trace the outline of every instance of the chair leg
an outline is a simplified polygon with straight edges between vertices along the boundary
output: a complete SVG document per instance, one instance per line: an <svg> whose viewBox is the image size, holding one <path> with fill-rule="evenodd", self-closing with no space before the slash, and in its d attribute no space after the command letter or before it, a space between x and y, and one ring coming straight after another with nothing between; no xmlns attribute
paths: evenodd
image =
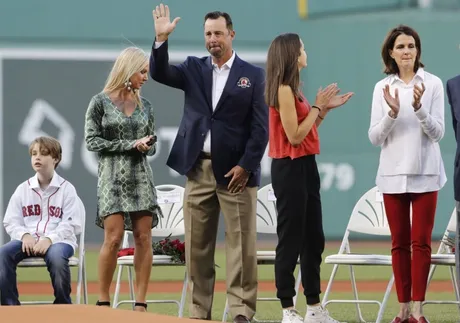
<svg viewBox="0 0 460 323"><path fill-rule="evenodd" d="M299 264L299 269L298 274L296 279L295 288L296 293L293 299L293 302L295 308L296 306L299 293L300 286L301 282L301 271L300 266Z"/></svg>
<svg viewBox="0 0 460 323"><path fill-rule="evenodd" d="M432 265L431 264L429 273L428 277L427 286L428 287L431 281L435 271L437 267L437 265Z"/></svg>
<svg viewBox="0 0 460 323"><path fill-rule="evenodd" d="M352 285L352 289L355 300L358 300L358 293L357 289L356 280L354 272L354 269L352 265L349 265L350 275L350 277ZM363 318L359 303L356 303L357 317L358 321L363 322L365 322L364 318Z"/></svg>
<svg viewBox="0 0 460 323"><path fill-rule="evenodd" d="M87 277L86 268L86 261L84 257L83 264L83 274L84 286L83 284L84 290L84 304L88 305L87 304L89 303L88 298Z"/></svg>
<svg viewBox="0 0 460 323"><path fill-rule="evenodd" d="M460 293L456 280L456 274L454 268L455 268L454 266L450 266L450 273L451 279L453 286L455 297L457 302L459 302L458 307L459 313L460 311Z"/></svg>
<svg viewBox="0 0 460 323"><path fill-rule="evenodd" d="M329 294L331 290L334 278L335 278L338 268L339 265L335 264L333 267L329 281L325 292L323 297L322 304L324 307L329 297Z"/></svg>
<svg viewBox="0 0 460 323"><path fill-rule="evenodd" d="M450 273L451 279L453 286L455 296L457 301L460 301L460 292L458 288L458 286L456 282L456 276L454 268L454 266L450 266Z"/></svg>
<svg viewBox="0 0 460 323"><path fill-rule="evenodd" d="M224 310L223 315L222 322L227 322L228 312L229 311L228 298L226 298L226 301Z"/></svg>
<svg viewBox="0 0 460 323"><path fill-rule="evenodd" d="M78 277L77 280L77 286L76 297L76 301L75 303L79 305L81 304L81 294L82 284L81 277Z"/></svg>
<svg viewBox="0 0 460 323"><path fill-rule="evenodd" d="M83 263L81 260L77 268L78 272L77 277L77 287L76 298L76 302L77 304L81 304L82 283L83 281Z"/></svg>
<svg viewBox="0 0 460 323"><path fill-rule="evenodd" d="M134 303L135 299L134 286L133 267L131 266L129 266L128 269L128 275L129 283L130 295L132 302L133 300L132 306L133 311L135 309L135 305Z"/></svg>
<svg viewBox="0 0 460 323"><path fill-rule="evenodd" d="M114 299L113 300L113 306L111 307L116 308L117 306L117 304L119 300L120 289L121 285L122 276L124 268L124 265L119 265L118 268L117 279L115 287Z"/></svg>
<svg viewBox="0 0 460 323"><path fill-rule="evenodd" d="M188 281L188 275L186 270L185 272L182 291L180 303L178 315L178 317L182 318L185 305L186 295L187 295Z"/></svg>
<svg viewBox="0 0 460 323"><path fill-rule="evenodd" d="M391 278L387 286L387 287L382 303L381 307L379 310L377 318L375 323L379 323L382 321L383 317L386 307L394 282L394 274L392 274Z"/></svg>

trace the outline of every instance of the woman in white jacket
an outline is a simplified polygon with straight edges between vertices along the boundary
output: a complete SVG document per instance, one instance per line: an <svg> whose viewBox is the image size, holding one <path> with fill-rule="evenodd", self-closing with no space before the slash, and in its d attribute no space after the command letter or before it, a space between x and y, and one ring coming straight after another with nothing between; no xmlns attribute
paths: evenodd
<svg viewBox="0 0 460 323"><path fill-rule="evenodd" d="M426 288L431 258L431 238L437 203L437 194L446 182L446 176L438 142L444 137L444 91L442 81L436 76L425 71L420 59L421 55L421 43L417 32L408 26L398 26L389 32L382 47L382 56L387 76L375 85L373 96L369 138L372 144L381 148L376 184L383 196L384 203L392 240L392 263L400 311L392 322L428 322L422 313L422 303L425 299ZM410 308L411 299L414 302L412 312Z"/></svg>

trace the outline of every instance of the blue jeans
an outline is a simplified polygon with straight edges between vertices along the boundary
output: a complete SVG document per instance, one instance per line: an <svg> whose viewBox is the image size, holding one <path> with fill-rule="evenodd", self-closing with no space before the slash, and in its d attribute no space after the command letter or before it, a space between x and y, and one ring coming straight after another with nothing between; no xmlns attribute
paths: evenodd
<svg viewBox="0 0 460 323"><path fill-rule="evenodd" d="M74 253L73 247L65 243L57 243L51 245L43 257L50 275L55 297L54 304L71 304L71 278L70 269L68 265L69 259ZM17 284L17 276L16 274L17 264L26 258L31 258L26 253L22 252L22 241L14 240L0 247L0 295L1 305L20 305Z"/></svg>

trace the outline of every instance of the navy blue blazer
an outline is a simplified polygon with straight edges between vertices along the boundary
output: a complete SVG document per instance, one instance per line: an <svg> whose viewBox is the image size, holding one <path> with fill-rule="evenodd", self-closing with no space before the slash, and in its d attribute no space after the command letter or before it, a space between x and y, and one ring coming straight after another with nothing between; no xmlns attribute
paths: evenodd
<svg viewBox="0 0 460 323"><path fill-rule="evenodd" d="M454 195L456 201L460 201L460 170L459 166L460 152L460 75L448 80L446 86L448 101L451 108L453 127L457 144L456 152L455 156L454 173Z"/></svg>
<svg viewBox="0 0 460 323"><path fill-rule="evenodd" d="M185 61L178 65L169 65L168 40L158 48L153 44L150 59L150 75L155 81L168 86L183 90L185 95L184 112L178 131L167 161L167 165L182 175L186 175L194 166L202 149L207 132L211 129L211 155L213 171L218 184L228 185L231 178L224 178L225 174L237 165L251 172L247 186L252 187L260 185L261 170L260 163L266 149L268 141L268 108L264 99L264 89L265 75L263 69L243 61L236 55L230 71L228 79L220 99L214 111L212 107L212 93L213 71L211 57L187 57Z"/></svg>

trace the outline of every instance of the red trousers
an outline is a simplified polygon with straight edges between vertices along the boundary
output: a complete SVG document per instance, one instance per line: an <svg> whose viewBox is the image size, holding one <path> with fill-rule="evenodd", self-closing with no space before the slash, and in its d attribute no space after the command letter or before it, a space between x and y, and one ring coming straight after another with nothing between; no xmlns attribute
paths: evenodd
<svg viewBox="0 0 460 323"><path fill-rule="evenodd" d="M384 203L392 240L392 263L398 299L399 303L406 303L412 301L424 301L426 292L427 282L431 261L431 239L436 209L438 192L419 193L389 194L383 194ZM410 221L410 206L412 202L412 228ZM412 247L412 258L411 255L411 245Z"/></svg>

